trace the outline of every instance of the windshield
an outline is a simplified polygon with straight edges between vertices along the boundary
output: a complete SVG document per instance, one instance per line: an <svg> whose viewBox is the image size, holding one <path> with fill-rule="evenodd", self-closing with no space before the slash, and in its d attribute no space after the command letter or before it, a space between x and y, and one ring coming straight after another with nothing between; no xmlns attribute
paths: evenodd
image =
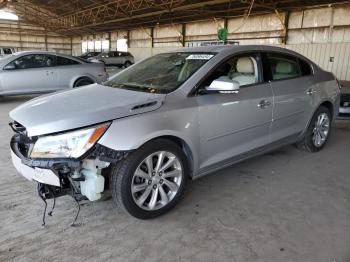
<svg viewBox="0 0 350 262"><path fill-rule="evenodd" d="M187 53L182 52L178 53L169 53L156 55L145 60L118 74L103 85L105 85L113 87L145 92L166 94L175 90L183 83L194 73L215 55L212 53Z"/></svg>

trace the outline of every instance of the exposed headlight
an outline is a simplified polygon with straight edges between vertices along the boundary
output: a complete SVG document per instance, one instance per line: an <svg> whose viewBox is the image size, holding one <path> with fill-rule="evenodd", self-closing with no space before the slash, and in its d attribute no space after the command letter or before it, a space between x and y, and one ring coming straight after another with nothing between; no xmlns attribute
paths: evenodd
<svg viewBox="0 0 350 262"><path fill-rule="evenodd" d="M109 124L104 124L97 126L88 128L56 135L51 135L40 137L36 142L31 153L30 158L77 158L81 156L91 148L108 128Z"/></svg>

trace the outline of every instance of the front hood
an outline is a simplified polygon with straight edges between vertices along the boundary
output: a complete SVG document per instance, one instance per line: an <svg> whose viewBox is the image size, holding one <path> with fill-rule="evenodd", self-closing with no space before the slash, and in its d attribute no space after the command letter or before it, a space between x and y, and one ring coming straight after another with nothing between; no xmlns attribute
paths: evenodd
<svg viewBox="0 0 350 262"><path fill-rule="evenodd" d="M62 92L59 92L33 99L19 106L10 112L11 118L25 127L29 136L34 136L58 132L82 127L99 123L119 118L151 111L159 108L164 100L165 94L153 94L133 91L94 84L89 86Z"/></svg>

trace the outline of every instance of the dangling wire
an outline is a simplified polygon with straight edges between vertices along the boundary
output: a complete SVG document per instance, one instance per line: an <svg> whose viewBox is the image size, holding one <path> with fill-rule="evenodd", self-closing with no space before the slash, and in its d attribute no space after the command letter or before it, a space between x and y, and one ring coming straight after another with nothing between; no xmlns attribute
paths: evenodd
<svg viewBox="0 0 350 262"><path fill-rule="evenodd" d="M73 197L76 202L78 206L78 211L72 224L70 225L73 227L77 226L80 224L75 224L76 220L77 221L80 211L80 204L76 197L75 196Z"/></svg>
<svg viewBox="0 0 350 262"><path fill-rule="evenodd" d="M53 211L55 207L56 201L56 199L55 194L53 189L51 192L53 196L53 205L51 211L49 212L48 213L49 216L52 216Z"/></svg>
<svg viewBox="0 0 350 262"><path fill-rule="evenodd" d="M42 187L43 187L41 183L38 183L37 189L39 197L41 198L45 205L42 219L42 226L45 226L46 223L45 222L47 205L47 201L46 201L45 197L41 191Z"/></svg>
<svg viewBox="0 0 350 262"><path fill-rule="evenodd" d="M73 227L77 226L79 225L74 223L77 221L80 211L80 204L76 196L76 193L75 188L73 184L74 183L71 183L71 187L72 193L71 195L77 204L78 206L78 210L74 220L72 224L70 225Z"/></svg>

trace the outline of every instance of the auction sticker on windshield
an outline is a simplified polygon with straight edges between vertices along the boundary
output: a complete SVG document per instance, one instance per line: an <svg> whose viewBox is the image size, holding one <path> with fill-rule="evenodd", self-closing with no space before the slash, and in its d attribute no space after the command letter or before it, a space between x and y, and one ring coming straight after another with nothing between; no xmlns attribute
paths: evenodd
<svg viewBox="0 0 350 262"><path fill-rule="evenodd" d="M189 55L186 59L187 60L191 59L195 60L193 59L203 60L207 60L211 59L214 55L210 54L193 54Z"/></svg>

